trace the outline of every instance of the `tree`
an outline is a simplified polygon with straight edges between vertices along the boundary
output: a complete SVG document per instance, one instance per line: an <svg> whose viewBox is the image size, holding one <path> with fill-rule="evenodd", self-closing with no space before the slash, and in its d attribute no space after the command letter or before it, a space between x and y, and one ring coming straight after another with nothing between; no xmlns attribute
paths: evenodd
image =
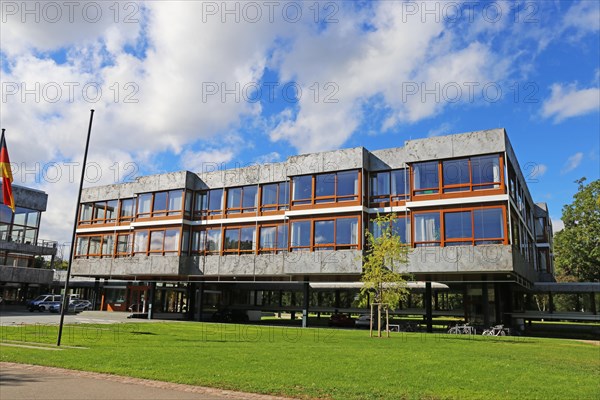
<svg viewBox="0 0 600 400"><path fill-rule="evenodd" d="M586 177L576 181L578 185L578 191L574 196L574 202L564 206L562 218L565 228L554 236L554 250L556 271L558 276L571 276L580 281L600 281L600 180L593 181L587 185L584 184Z"/></svg>
<svg viewBox="0 0 600 400"><path fill-rule="evenodd" d="M386 310L392 305L396 305L408 296L406 281L401 272L402 266L406 264L409 250L409 246L401 242L400 236L394 231L394 223L398 217L393 213L384 216L378 215L374 221L377 228L375 232L366 231L367 249L363 257L363 266L361 296L364 298L370 295L377 307L377 322L378 337L381 337L381 310ZM373 321L373 314L370 319Z"/></svg>

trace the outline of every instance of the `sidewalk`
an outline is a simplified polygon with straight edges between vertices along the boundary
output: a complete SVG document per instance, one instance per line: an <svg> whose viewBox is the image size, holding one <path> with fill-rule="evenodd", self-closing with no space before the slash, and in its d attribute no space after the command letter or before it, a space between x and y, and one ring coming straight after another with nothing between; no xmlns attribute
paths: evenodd
<svg viewBox="0 0 600 400"><path fill-rule="evenodd" d="M244 400L282 400L286 398L224 390L196 386L170 383L89 372L68 370L58 368L0 362L0 399L5 400L116 400L186 400L190 399L203 400L239 399Z"/></svg>

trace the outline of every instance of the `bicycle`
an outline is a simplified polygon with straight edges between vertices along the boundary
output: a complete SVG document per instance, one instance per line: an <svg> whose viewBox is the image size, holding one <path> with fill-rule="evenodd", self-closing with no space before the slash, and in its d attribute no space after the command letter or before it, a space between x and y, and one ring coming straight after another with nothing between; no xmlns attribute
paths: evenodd
<svg viewBox="0 0 600 400"><path fill-rule="evenodd" d="M494 326L489 329L484 330L482 334L484 336L506 336L506 332L503 325L497 325L495 326Z"/></svg>
<svg viewBox="0 0 600 400"><path fill-rule="evenodd" d="M472 335L476 334L476 332L475 328L467 323L463 325L456 325L450 328L447 333L452 334L467 334Z"/></svg>

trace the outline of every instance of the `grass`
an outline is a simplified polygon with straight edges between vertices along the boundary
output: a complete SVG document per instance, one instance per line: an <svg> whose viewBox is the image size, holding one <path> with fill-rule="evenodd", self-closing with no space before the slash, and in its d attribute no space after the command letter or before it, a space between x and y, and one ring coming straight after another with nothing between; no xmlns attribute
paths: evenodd
<svg viewBox="0 0 600 400"><path fill-rule="evenodd" d="M471 337L440 334L393 333L391 339L371 339L366 331L194 323L165 322L66 326L63 335L63 344L82 348L65 347L62 351L48 351L40 349L7 346L14 343L55 343L57 327L41 325L0 327L0 339L6 345L0 346L0 360L109 373L143 378L245 391L307 398L358 399L402 398L411 399L478 399L483 398L576 399L597 399L600 395L600 346L571 340L506 337Z"/></svg>

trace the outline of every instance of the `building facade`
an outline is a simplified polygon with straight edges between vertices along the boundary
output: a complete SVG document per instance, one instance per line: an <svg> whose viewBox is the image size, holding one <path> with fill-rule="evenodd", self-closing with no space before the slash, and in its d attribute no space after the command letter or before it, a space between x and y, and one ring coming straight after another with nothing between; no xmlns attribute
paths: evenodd
<svg viewBox="0 0 600 400"><path fill-rule="evenodd" d="M48 195L42 191L13 185L13 192L16 208L14 214L9 207L0 202L0 295L6 303L19 303L49 289L53 281L53 270L40 268L36 264L36 256L50 256L52 260L57 253L57 242L40 239L39 232L41 217L46 208Z"/></svg>
<svg viewBox="0 0 600 400"><path fill-rule="evenodd" d="M102 309L124 310L132 304L143 304L143 309L158 312L185 312L189 318L201 319L207 305L278 311L355 309L353 283L360 281L366 229L376 229L371 221L377 214L396 213L395 230L412 249L405 271L418 281L442 283L446 290L427 287L425 294L399 306L398 312L411 313L417 307L433 309L433 315L460 315L470 320L510 322L510 313L519 307L520 295L528 291L536 281L553 281L551 226L546 206L534 204L517 158L504 129L482 131L407 141L403 147L371 151L361 147L289 157L285 162L197 173L187 171L140 177L133 182L84 189L80 209L73 272L75 276L95 278L102 292ZM126 288L114 286L115 282L128 282Z"/></svg>

